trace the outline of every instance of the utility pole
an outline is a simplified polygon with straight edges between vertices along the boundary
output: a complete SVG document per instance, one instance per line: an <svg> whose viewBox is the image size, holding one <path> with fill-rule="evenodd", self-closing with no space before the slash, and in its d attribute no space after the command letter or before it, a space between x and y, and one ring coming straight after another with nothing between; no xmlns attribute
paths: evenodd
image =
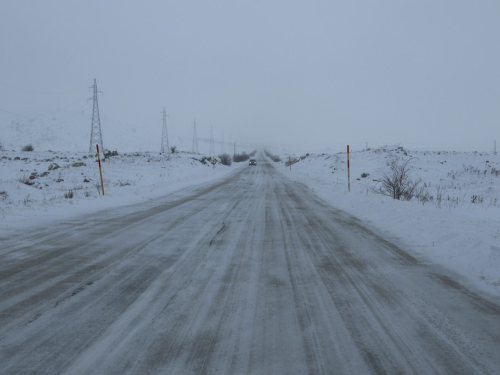
<svg viewBox="0 0 500 375"><path fill-rule="evenodd" d="M162 136L161 145L161 153L164 157L166 151L167 155L167 159L170 159L170 150L169 146L167 129L166 118L167 114L166 116L165 106L162 113L163 115L162 121L163 120Z"/></svg>
<svg viewBox="0 0 500 375"><path fill-rule="evenodd" d="M349 151L349 145L347 145L347 164L348 180L348 190L350 193L350 168Z"/></svg>
<svg viewBox="0 0 500 375"><path fill-rule="evenodd" d="M211 157L215 157L215 148L214 143L213 130L213 126L211 126L210 144L209 145L209 156Z"/></svg>
<svg viewBox="0 0 500 375"><path fill-rule="evenodd" d="M100 145L103 155L103 161L105 158L105 153L103 144L99 112L98 103L98 94L103 92L97 90L97 86L96 79L94 79L94 85L90 86L93 90L93 97L87 100L93 100L93 107L92 118L90 139L89 154L93 154L93 149L96 144Z"/></svg>
<svg viewBox="0 0 500 375"><path fill-rule="evenodd" d="M193 139L192 148L192 152L196 154L199 154L198 141L197 137L196 120L194 120L193 133Z"/></svg>

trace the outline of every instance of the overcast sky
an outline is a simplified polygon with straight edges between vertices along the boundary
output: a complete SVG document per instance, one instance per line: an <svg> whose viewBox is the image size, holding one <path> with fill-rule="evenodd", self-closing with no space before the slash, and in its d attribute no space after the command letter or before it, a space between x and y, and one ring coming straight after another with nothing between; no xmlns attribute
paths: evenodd
<svg viewBox="0 0 500 375"><path fill-rule="evenodd" d="M72 105L86 107L94 77L104 94L101 106L119 121L133 124L147 132L157 131L160 112L166 106L172 131L191 137L193 120L197 119L199 136L208 136L211 125L217 138L224 131L226 139L273 145L339 148L348 143L359 146L400 143L409 148L493 149L493 139L500 141L500 1L496 0L386 0L220 1L202 1L2 0L0 4L0 109L15 112L41 112Z"/></svg>

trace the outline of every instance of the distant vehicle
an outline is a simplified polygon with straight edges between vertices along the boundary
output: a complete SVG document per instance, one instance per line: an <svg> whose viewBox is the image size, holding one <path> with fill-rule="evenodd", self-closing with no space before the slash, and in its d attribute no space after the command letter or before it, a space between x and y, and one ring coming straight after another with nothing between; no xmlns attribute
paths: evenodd
<svg viewBox="0 0 500 375"><path fill-rule="evenodd" d="M257 161L254 159L250 159L249 162L250 167L252 165L256 166L257 165Z"/></svg>

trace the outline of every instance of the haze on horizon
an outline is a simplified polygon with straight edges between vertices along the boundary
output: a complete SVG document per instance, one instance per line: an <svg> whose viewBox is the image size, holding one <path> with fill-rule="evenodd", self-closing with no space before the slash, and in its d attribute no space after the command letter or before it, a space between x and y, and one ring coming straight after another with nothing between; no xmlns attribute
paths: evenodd
<svg viewBox="0 0 500 375"><path fill-rule="evenodd" d="M14 114L51 112L64 108L88 110L89 87L95 78L104 95L100 108L117 121L138 128L150 137L158 138L160 111L165 107L169 115L170 132L191 138L193 119L198 121L198 135L207 137L212 125L216 139L224 132L225 139L256 144L288 147L341 149L347 143L362 149L367 141L370 146L399 143L414 148L492 151L494 140L500 140L500 2L493 0L477 2L463 0L403 2L394 0L372 1L220 1L99 1L71 2L60 0L30 1L5 1L0 4L0 46L2 53L2 68L0 72L0 110Z"/></svg>

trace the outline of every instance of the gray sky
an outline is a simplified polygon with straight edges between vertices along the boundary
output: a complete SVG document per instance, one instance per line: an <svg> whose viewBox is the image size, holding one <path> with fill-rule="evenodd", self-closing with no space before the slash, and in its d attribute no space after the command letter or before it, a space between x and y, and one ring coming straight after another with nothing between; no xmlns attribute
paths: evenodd
<svg viewBox="0 0 500 375"><path fill-rule="evenodd" d="M172 131L191 137L193 119L197 119L199 136L208 136L212 125L217 138L223 130L225 137L255 143L310 148L330 146L337 149L348 143L360 147L400 143L410 148L493 149L493 139L500 140L500 1L496 0L403 0L285 1L261 0L243 1L160 1L46 0L42 1L4 0L0 2L0 109L16 112L42 112L72 105L86 107L94 77L104 94L100 107L119 121L134 125L146 132L157 132L160 111L166 106Z"/></svg>

